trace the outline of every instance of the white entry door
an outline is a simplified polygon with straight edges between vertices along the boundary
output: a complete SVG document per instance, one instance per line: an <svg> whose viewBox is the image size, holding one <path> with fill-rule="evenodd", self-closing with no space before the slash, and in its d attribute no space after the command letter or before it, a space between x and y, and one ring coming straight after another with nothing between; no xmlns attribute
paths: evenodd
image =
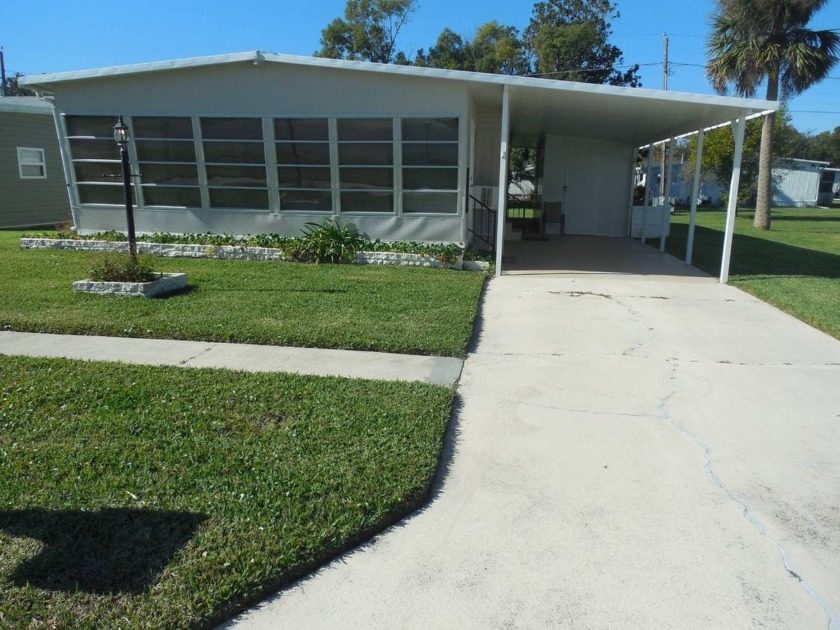
<svg viewBox="0 0 840 630"><path fill-rule="evenodd" d="M566 161L563 210L565 214L566 234L589 235L596 235L598 228L598 213L600 193L599 187L600 175L600 159L582 159Z"/></svg>

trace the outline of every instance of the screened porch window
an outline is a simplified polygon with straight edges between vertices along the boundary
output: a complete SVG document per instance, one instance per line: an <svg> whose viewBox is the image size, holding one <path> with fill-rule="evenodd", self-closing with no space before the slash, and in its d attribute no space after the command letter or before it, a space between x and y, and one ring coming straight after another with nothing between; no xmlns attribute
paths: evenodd
<svg viewBox="0 0 840 630"><path fill-rule="evenodd" d="M201 200L194 140L191 117L134 117L132 121L144 202L145 206L201 207Z"/></svg>
<svg viewBox="0 0 840 630"><path fill-rule="evenodd" d="M328 118L283 118L274 120L275 144L281 210L314 211L331 212L333 203L331 176L330 144Z"/></svg>
<svg viewBox="0 0 840 630"><path fill-rule="evenodd" d="M65 119L74 181L80 204L91 204L121 205L125 203L119 149L113 138L113 127L117 120L117 116L79 116L67 115Z"/></svg>
<svg viewBox="0 0 840 630"><path fill-rule="evenodd" d="M370 118L368 119L341 119L337 120L340 206L342 212L382 212L389 213L394 211L394 165L393 120L389 118Z"/></svg>
<svg viewBox="0 0 840 630"><path fill-rule="evenodd" d="M262 125L261 118L200 118L204 154L205 170L211 208L241 208L268 209L269 204Z"/></svg>
<svg viewBox="0 0 840 630"><path fill-rule="evenodd" d="M407 118L402 120L402 212L409 213L453 214L457 212L457 200L459 165L459 130L457 118Z"/></svg>

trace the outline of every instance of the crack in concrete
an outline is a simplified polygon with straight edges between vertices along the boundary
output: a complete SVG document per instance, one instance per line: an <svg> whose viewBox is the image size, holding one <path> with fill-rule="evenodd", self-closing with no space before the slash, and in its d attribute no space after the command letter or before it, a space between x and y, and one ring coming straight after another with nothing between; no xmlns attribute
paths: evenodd
<svg viewBox="0 0 840 630"><path fill-rule="evenodd" d="M608 294L592 292L588 291L549 291L549 294L556 295L565 295L571 297L583 297L587 296L592 297L598 297L606 299L612 299L612 296Z"/></svg>
<svg viewBox="0 0 840 630"><path fill-rule="evenodd" d="M615 296L609 294L587 291L550 291L547 293L554 295L566 295L570 297L579 297L586 296L599 297L607 299L615 299ZM670 298L663 296L635 295L631 295L627 296L620 296L624 298L641 299L669 300Z"/></svg>
<svg viewBox="0 0 840 630"><path fill-rule="evenodd" d="M186 366L192 361L213 349L214 345L211 345L206 347L200 351L196 354L183 360L177 364L181 366Z"/></svg>
<svg viewBox="0 0 840 630"><path fill-rule="evenodd" d="M633 413L607 410L603 411L588 409L584 409L565 407L554 405L529 402L524 402L520 400L512 400L505 398L495 398L493 399L502 404L509 404L515 406L535 407L534 408L597 416L625 417L632 418L644 418L651 419L655 417L650 414L642 413Z"/></svg>
<svg viewBox="0 0 840 630"><path fill-rule="evenodd" d="M802 575L796 568L791 555L783 545L770 537L763 523L744 499L736 495L726 484L717 472L714 463L714 453L711 445L677 423L669 408L669 402L676 395L678 381L676 361L668 360L670 367L669 381L671 391L660 401L658 408L668 423L702 449L706 460L705 469L710 479L725 493L727 497L738 505L745 519L758 531L759 535L765 539L776 548L788 573L799 582L812 599L819 605L828 616L829 620L828 630L840 630L840 617L830 604Z"/></svg>
<svg viewBox="0 0 840 630"><path fill-rule="evenodd" d="M616 298L612 298L615 303L624 308L629 315L632 322L640 327L647 335L647 339L643 339L635 345L621 353L622 356L628 356L634 354L653 341L655 337L654 329L646 326L643 322L641 313L629 305Z"/></svg>

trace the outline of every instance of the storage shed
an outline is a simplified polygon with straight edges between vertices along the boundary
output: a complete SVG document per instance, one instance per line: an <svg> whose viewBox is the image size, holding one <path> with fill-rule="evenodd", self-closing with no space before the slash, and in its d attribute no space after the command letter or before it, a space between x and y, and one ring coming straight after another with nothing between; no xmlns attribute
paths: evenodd
<svg viewBox="0 0 840 630"><path fill-rule="evenodd" d="M52 104L36 97L0 97L0 228L15 228L54 225L70 220L71 213L57 136Z"/></svg>
<svg viewBox="0 0 840 630"><path fill-rule="evenodd" d="M623 237L629 235L634 171L638 147L774 109L769 102L446 70L250 52L31 77L22 80L29 87L52 94L59 114L61 139L76 226L83 232L125 228L117 149L110 132L118 114L130 126L137 231L299 234L305 223L332 217L354 224L371 239L474 242L495 248L500 271L504 226L512 220L507 209L507 169L510 146L531 147L538 157L538 184L533 206L519 218L537 223L540 230L564 220L566 233Z"/></svg>

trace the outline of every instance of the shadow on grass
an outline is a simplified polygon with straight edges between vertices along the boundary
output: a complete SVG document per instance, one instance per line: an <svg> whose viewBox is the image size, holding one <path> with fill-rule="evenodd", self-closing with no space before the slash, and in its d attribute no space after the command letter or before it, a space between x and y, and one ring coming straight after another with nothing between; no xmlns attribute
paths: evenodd
<svg viewBox="0 0 840 630"><path fill-rule="evenodd" d="M832 254L794 246L745 235L735 234L733 240L730 274L749 276L801 276L831 278L840 278L840 255ZM719 273L724 234L718 230L697 226L695 230L693 264L714 276ZM688 226L679 224L671 224L671 236L668 241L668 249L679 257L684 255Z"/></svg>
<svg viewBox="0 0 840 630"><path fill-rule="evenodd" d="M39 554L22 562L8 578L17 586L31 585L44 590L104 594L124 593L139 594L149 589L177 551L189 541L206 516L194 513L123 509L105 509L94 512L31 509L27 510L0 511L0 528L10 535L41 540L45 545Z"/></svg>
<svg viewBox="0 0 840 630"><path fill-rule="evenodd" d="M840 217L836 216L825 216L803 215L792 215L772 214L772 222L783 221L815 222L834 222L840 224Z"/></svg>

